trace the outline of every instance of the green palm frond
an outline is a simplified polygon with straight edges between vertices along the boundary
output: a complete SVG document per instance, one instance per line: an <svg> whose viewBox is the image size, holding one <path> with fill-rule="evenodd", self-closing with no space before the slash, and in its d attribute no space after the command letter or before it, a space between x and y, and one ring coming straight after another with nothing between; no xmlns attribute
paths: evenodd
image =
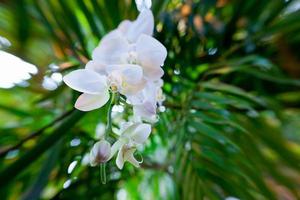
<svg viewBox="0 0 300 200"><path fill-rule="evenodd" d="M107 165L109 181L105 186L100 185L99 170L86 166L85 157L95 139L94 133L98 121L106 121L103 111L95 111L84 115L75 111L60 120L53 126L46 126L59 115L72 107L77 93L72 93L62 85L57 90L50 92L29 85L30 94L24 93L24 88L13 88L14 93L32 100L21 109L4 106L4 101L16 103L21 101L13 95L0 102L0 115L20 122L16 127L2 126L5 122L0 119L0 131L13 132L1 139L0 192L4 198L11 199L22 197L26 199L67 199L75 197L79 199L110 199L127 194L127 199L222 199L231 196L241 199L300 199L299 173L300 152L299 101L300 73L298 69L300 58L299 46L300 42L300 11L291 10L297 1L293 0L287 1L283 0L213 1L203 0L197 1L153 0L153 10L156 22L155 37L165 45L168 50L168 57L165 64L164 91L167 97L165 104L166 110L161 113L150 140L141 152L144 160L141 170L128 166L120 173L111 162ZM39 85L44 74L53 73L46 65L54 63L59 67L56 72L63 73L71 68L83 68L103 36L115 28L124 19L134 19L138 13L133 0L73 0L40 0L36 1L24 0L19 4L15 1L8 3L0 3L0 15L12 23L20 24L13 30L10 23L0 22L0 33L14 43L27 44L36 37L43 41L37 42L32 48L26 45L12 50L18 52L23 51L22 56L30 58L35 56L31 53L35 51L39 59L43 54L37 47L48 47L48 57L40 61L40 74L31 81ZM67 173L68 165L76 160L76 166L71 174ZM41 128L40 133L27 140L25 136ZM10 148L17 150L16 156L9 160ZM73 140L80 141L80 145L69 146ZM18 8L18 17L12 14L14 8ZM10 30L11 35L6 35L1 28ZM63 189L68 179L71 185ZM17 22L24 17L24 23ZM28 22L30 26L23 26Z"/></svg>

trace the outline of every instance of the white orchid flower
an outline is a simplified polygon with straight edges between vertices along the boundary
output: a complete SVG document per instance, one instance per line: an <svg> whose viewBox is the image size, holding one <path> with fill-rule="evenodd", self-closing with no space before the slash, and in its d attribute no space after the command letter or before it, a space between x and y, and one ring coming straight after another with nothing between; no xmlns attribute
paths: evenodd
<svg viewBox="0 0 300 200"><path fill-rule="evenodd" d="M118 30L122 32L130 44L131 43L135 43L139 37L140 35L145 34L151 36L152 36L154 29L154 17L150 9L144 9L139 15L135 21L125 20L121 22L117 29ZM107 36L109 37L109 33Z"/></svg>
<svg viewBox="0 0 300 200"><path fill-rule="evenodd" d="M133 64L141 66L143 70L144 77L148 80L159 80L163 76L164 72L161 67L163 65L167 55L166 49L159 41L152 37L144 34L140 35L140 36L135 44L130 44L126 39L123 34L119 31L115 31L109 40L102 40L100 44L93 52L93 60L88 63L86 67L88 69L92 69L104 74L108 72L105 70L106 66L113 65L122 65Z"/></svg>
<svg viewBox="0 0 300 200"><path fill-rule="evenodd" d="M149 136L151 132L151 127L149 124L143 123L127 123L121 127L121 131L122 133L120 137L113 145L111 149L111 154L110 158L111 158L118 152L116 160L116 164L119 169L123 168L125 162L127 161L134 165L135 167L139 167L140 162L135 159L134 155L133 155L136 150L137 145L141 145L142 144L146 141Z"/></svg>
<svg viewBox="0 0 300 200"><path fill-rule="evenodd" d="M95 71L87 69L82 69L76 70L70 73L63 78L64 82L70 87L78 91L83 93L78 99L75 104L76 108L82 111L88 111L96 109L101 107L106 104L109 99L109 88L114 92L118 92L124 95L133 95L140 91L144 88L145 82L143 77L143 73L141 67L137 65L114 65L108 67L107 71L109 75L105 76L100 74Z"/></svg>
<svg viewBox="0 0 300 200"><path fill-rule="evenodd" d="M165 100L165 96L164 96L161 88L163 84L163 83L164 82L161 80L153 82L148 82L144 89L140 92L135 95L129 96L128 97L129 102L133 105L133 109L135 118L138 120L142 119L152 123L156 122L157 118L156 114L157 108L158 105L162 105L162 102Z"/></svg>
<svg viewBox="0 0 300 200"><path fill-rule="evenodd" d="M95 166L99 164L107 162L109 160L111 152L111 146L109 142L103 139L104 140L98 141L100 142L95 143L90 153L90 158L89 156L91 166Z"/></svg>
<svg viewBox="0 0 300 200"><path fill-rule="evenodd" d="M120 93L124 95L133 95L140 91L144 88L145 84L145 81L143 77L143 72L141 67L137 65L133 65L129 64L130 65L116 65L108 66L107 69L108 77L108 81L112 90Z"/></svg>
<svg viewBox="0 0 300 200"><path fill-rule="evenodd" d="M127 20L122 22L117 29L111 32L102 39L98 47L93 51L92 60L86 66L87 69L91 69L103 74L107 74L106 66L113 65L119 65L134 64L142 67L144 76L148 80L157 80L162 77L164 73L161 67L163 65L167 55L166 48L157 40L151 36L154 28L154 22L152 12L149 10L145 10L138 16L137 20L132 22Z"/></svg>
<svg viewBox="0 0 300 200"><path fill-rule="evenodd" d="M162 104L164 97L162 90L163 81L161 79L164 73L162 67L167 56L167 50L159 41L152 37L154 26L154 18L152 13L149 9L152 3L151 0L135 0L140 13L138 17L135 21L124 20L116 29L112 31L103 38L97 48L95 48L92 54L92 60L87 63L84 69L76 70L66 75L63 79L66 84L73 89L82 93L77 100L75 104L76 108L82 111L90 111L104 106L108 101L110 97L110 92L125 95L128 102L133 105L133 110L135 122L128 122L122 125L120 131L120 135L116 142L112 146L104 138L94 145L90 153L90 162L92 166L107 162L117 153L116 164L119 169L123 168L126 160L136 167L140 166L140 162L133 156L138 146L144 144L151 132L151 125L146 123L142 123L142 119L153 123L157 118L157 107ZM111 109L109 110L108 115L110 120Z"/></svg>
<svg viewBox="0 0 300 200"><path fill-rule="evenodd" d="M92 57L93 60L89 62L86 66L86 68L92 69L101 73L105 73L105 66L108 64L120 64L120 53L128 51L128 44L133 43L138 39L141 34L152 36L154 28L154 18L152 13L150 10L146 10L140 13L136 21L125 20L121 22L117 29L112 31L103 37L98 47L94 51ZM105 51L105 55L103 54Z"/></svg>
<svg viewBox="0 0 300 200"><path fill-rule="evenodd" d="M109 99L109 87L107 83L107 78L104 76L91 70L85 69L79 69L72 72L66 75L63 79L66 84L73 89L82 93L77 100L75 104L75 108L82 111L88 111L96 109L101 107L106 104Z"/></svg>

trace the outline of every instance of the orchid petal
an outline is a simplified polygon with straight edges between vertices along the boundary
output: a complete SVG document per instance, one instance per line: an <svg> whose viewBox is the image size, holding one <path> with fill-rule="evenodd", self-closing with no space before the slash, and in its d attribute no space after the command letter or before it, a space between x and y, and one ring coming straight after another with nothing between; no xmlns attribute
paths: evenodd
<svg viewBox="0 0 300 200"><path fill-rule="evenodd" d="M136 94L132 95L128 95L127 98L127 99L129 102L129 103L133 105L142 104L144 100L144 93L145 87L144 89Z"/></svg>
<svg viewBox="0 0 300 200"><path fill-rule="evenodd" d="M111 32L106 36L102 39L98 47L95 48L92 54L92 59L105 64L121 64L122 62L122 56L127 53L129 49L129 45L127 40L124 36L121 31L117 30Z"/></svg>
<svg viewBox="0 0 300 200"><path fill-rule="evenodd" d="M130 84L124 85L123 86L120 91L120 93L121 93L127 96L130 95L134 95L138 93L145 87L146 83L146 82L144 79L142 80L138 83L134 84Z"/></svg>
<svg viewBox="0 0 300 200"><path fill-rule="evenodd" d="M94 167L99 163L96 162L95 155L94 157L92 150L89 155L89 161L91 166Z"/></svg>
<svg viewBox="0 0 300 200"><path fill-rule="evenodd" d="M117 155L116 162L116 164L119 169L122 169L124 165L125 160L124 159L124 150L125 150L123 146L119 151Z"/></svg>
<svg viewBox="0 0 300 200"><path fill-rule="evenodd" d="M111 146L109 142L105 140L98 141L100 142L95 143L90 153L90 162L91 166L94 166L101 163L107 162L109 159L109 158L111 151Z"/></svg>
<svg viewBox="0 0 300 200"><path fill-rule="evenodd" d="M126 82L130 84L136 84L140 83L141 80L143 76L143 71L141 67L137 65L128 65L124 67L122 71L122 74Z"/></svg>
<svg viewBox="0 0 300 200"><path fill-rule="evenodd" d="M132 148L127 150L126 151L124 156L124 160L129 162L135 166L135 167L139 167L140 166L139 163L135 158L133 154L134 154L135 150L136 149Z"/></svg>
<svg viewBox="0 0 300 200"><path fill-rule="evenodd" d="M141 123L133 123L133 124L129 126L123 130L122 137L127 138L131 138L131 136L134 131L140 124Z"/></svg>
<svg viewBox="0 0 300 200"><path fill-rule="evenodd" d="M75 104L75 108L82 111L89 111L100 108L106 104L109 99L109 94L108 90L105 90L101 95L97 95L84 93L85 94L80 95Z"/></svg>
<svg viewBox="0 0 300 200"><path fill-rule="evenodd" d="M148 82L146 88L145 86L144 94L145 98L144 102L148 101L149 102L154 105L156 104L156 98L159 87L158 88L155 82Z"/></svg>
<svg viewBox="0 0 300 200"><path fill-rule="evenodd" d="M150 9L152 5L152 0L135 0L137 7L137 9L141 12L146 9Z"/></svg>
<svg viewBox="0 0 300 200"><path fill-rule="evenodd" d="M147 10L143 10L139 15L136 21L133 22L126 33L127 38L131 43L136 42L140 35L143 34L150 35L150 37L153 33L154 27L154 18L152 13L150 10L146 9Z"/></svg>
<svg viewBox="0 0 300 200"><path fill-rule="evenodd" d="M152 82L148 81L142 91L134 95L127 96L127 98L132 105L141 105L147 102L149 102L147 104L151 103L146 107L149 107L150 106L151 109L155 114L156 106L155 108L156 102L156 98L158 87L156 82ZM154 105L152 106L151 107L150 105Z"/></svg>
<svg viewBox="0 0 300 200"><path fill-rule="evenodd" d="M164 74L164 72L162 68L160 67L145 66L147 65L143 66L144 74L145 74L145 78L148 80L153 80L151 81L159 80Z"/></svg>
<svg viewBox="0 0 300 200"><path fill-rule="evenodd" d="M148 65L157 66L161 66L163 65L167 55L167 51L166 49L159 41L152 37L144 34L142 34L138 39L136 47L137 49L138 58L142 64L143 65L145 65L150 66Z"/></svg>
<svg viewBox="0 0 300 200"><path fill-rule="evenodd" d="M148 101L147 101L142 104L138 105L134 105L133 108L134 115L137 117L140 117L145 120L151 122L155 122L156 118L156 112L157 106L152 103Z"/></svg>
<svg viewBox="0 0 300 200"><path fill-rule="evenodd" d="M78 91L81 92L91 94L102 94L107 88L106 78L95 72L91 70L84 69L81 69L73 71L72 72L66 75L63 79L66 84L73 89Z"/></svg>
<svg viewBox="0 0 300 200"><path fill-rule="evenodd" d="M94 71L102 75L106 75L105 66L105 65L97 61L92 60L90 61L86 64L85 69Z"/></svg>
<svg viewBox="0 0 300 200"><path fill-rule="evenodd" d="M151 132L151 126L149 124L143 123L136 127L136 128L132 134L131 138L134 142L138 144L142 144L146 141L149 136Z"/></svg>
<svg viewBox="0 0 300 200"><path fill-rule="evenodd" d="M139 83L142 80L143 76L143 72L142 68L138 65L129 64L125 64L123 65L110 65L106 67L106 71L109 75L110 74L113 72L117 72L124 80L126 82L130 84L135 84Z"/></svg>
<svg viewBox="0 0 300 200"><path fill-rule="evenodd" d="M160 79L154 82L154 84L155 86L161 88L163 86L164 82L162 79Z"/></svg>
<svg viewBox="0 0 300 200"><path fill-rule="evenodd" d="M143 34L138 39L136 47L138 59L140 63L145 71L145 75L149 77L150 78L157 80L164 74L163 70L159 67L163 65L167 55L167 51L165 47L157 40L152 37Z"/></svg>
<svg viewBox="0 0 300 200"><path fill-rule="evenodd" d="M146 82L143 77L143 71L141 67L138 65L129 64L125 65L111 65L107 66L107 73L110 74L110 78L117 84L119 88L118 88L120 93L126 95L133 95L137 93L142 90L145 86Z"/></svg>
<svg viewBox="0 0 300 200"><path fill-rule="evenodd" d="M118 30L122 32L123 34L127 34L128 30L129 30L133 23L133 22L129 20L125 20L121 22L118 27Z"/></svg>
<svg viewBox="0 0 300 200"><path fill-rule="evenodd" d="M110 159L121 149L126 142L127 141L123 139L125 138L120 137L122 138L120 138L113 144L111 148L111 152Z"/></svg>

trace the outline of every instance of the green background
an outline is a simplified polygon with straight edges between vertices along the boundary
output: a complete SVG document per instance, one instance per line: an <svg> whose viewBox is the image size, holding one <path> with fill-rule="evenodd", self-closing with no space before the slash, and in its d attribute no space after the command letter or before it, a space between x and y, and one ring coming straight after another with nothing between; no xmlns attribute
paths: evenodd
<svg viewBox="0 0 300 200"><path fill-rule="evenodd" d="M0 0L0 35L7 38L13 45L6 50L37 66L40 72L29 81L29 86L19 85L10 89L0 89L0 189L1 199L154 199L224 199L230 196L242 199L300 199L300 48L300 17L299 0L197 0L193 1L165 0L153 0L152 9L156 20L155 37L166 46L168 53L164 68L164 91L167 97L165 103L166 111L159 114L160 121L155 124L151 137L136 156L145 160L139 170L128 164L120 172L116 167L113 159L107 166L108 184L101 185L99 168L91 168L86 161L86 156L97 139L96 128L99 123L106 123L106 108L83 114L73 109L74 102L79 94L61 83L52 91L45 89L42 84L45 77L50 77L54 73L64 74L75 69L82 68L90 58L92 51L104 35L115 28L124 19L135 19L138 13L133 0ZM114 112L114 128L118 127L121 118L127 119L131 111L126 109L123 113ZM6 67L0 64L0 70Z"/></svg>

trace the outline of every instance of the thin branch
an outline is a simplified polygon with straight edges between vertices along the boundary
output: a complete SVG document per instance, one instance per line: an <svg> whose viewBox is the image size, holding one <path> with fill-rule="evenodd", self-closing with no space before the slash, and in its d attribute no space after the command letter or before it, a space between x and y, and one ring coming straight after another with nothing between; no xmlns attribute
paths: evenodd
<svg viewBox="0 0 300 200"><path fill-rule="evenodd" d="M58 122L65 118L67 116L71 114L75 109L71 109L73 110L68 111L57 118L53 121L48 124L40 129L30 134L24 138L16 144L13 146L8 147L4 149L0 149L0 158L4 157L7 153L13 150L17 149L22 146L25 142L38 136L44 132L47 129L54 125Z"/></svg>
<svg viewBox="0 0 300 200"><path fill-rule="evenodd" d="M170 173L168 169L169 165L164 164L164 165L156 163L148 163L144 162L140 164L141 168L145 169L149 169L162 171L168 173Z"/></svg>
<svg viewBox="0 0 300 200"><path fill-rule="evenodd" d="M54 145L68 133L68 131L72 129L74 125L87 113L75 110L71 114L64 119L63 119L61 123L52 130L52 133L49 134L40 140L33 148L26 152L21 156L14 162L8 166L7 166L0 171L0 188L4 186L5 185L7 185L17 176L29 166L33 163L44 153L51 147Z"/></svg>

